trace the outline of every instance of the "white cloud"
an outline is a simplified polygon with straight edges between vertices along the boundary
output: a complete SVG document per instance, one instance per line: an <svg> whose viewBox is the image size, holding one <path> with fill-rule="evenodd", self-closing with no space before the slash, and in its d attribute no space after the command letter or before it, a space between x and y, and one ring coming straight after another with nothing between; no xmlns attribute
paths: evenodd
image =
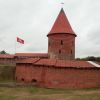
<svg viewBox="0 0 100 100"><path fill-rule="evenodd" d="M25 45L18 47L18 52L47 52L47 38L46 36L50 30L61 8L61 4L62 0L43 0L45 1L37 0L0 0L0 50L5 50L10 53L14 53L15 43L15 37L18 36L24 39L25 41ZM100 44L99 46L100 41L99 36L100 38L99 32L100 34L100 28L99 30L100 24L100 20L99 22L100 15L99 11L100 7L100 1L98 0L93 1L89 0L66 0L68 1L64 0L62 1L66 4L63 5L64 9L65 12L73 28L77 35L76 42L76 57L82 57L90 55L96 56L100 56L100 51L99 53L100 48Z"/></svg>

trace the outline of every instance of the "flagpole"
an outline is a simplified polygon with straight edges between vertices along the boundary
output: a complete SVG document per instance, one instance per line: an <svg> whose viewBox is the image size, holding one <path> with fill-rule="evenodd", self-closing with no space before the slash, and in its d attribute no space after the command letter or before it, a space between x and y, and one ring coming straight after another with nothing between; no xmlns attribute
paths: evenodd
<svg viewBox="0 0 100 100"><path fill-rule="evenodd" d="M17 42L21 44L24 44L24 40L16 36L15 39L16 37L15 42L15 51L14 51L16 55L17 47Z"/></svg>
<svg viewBox="0 0 100 100"><path fill-rule="evenodd" d="M61 2L61 8L63 8L64 2Z"/></svg>
<svg viewBox="0 0 100 100"><path fill-rule="evenodd" d="M16 35L15 37L15 51L14 51L16 55Z"/></svg>

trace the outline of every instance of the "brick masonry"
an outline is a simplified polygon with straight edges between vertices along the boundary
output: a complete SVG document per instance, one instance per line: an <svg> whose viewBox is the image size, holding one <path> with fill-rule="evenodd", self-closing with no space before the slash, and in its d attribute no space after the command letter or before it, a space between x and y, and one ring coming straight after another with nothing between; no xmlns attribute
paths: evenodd
<svg viewBox="0 0 100 100"><path fill-rule="evenodd" d="M50 59L57 59L70 60L68 59L72 60L75 59L75 36L71 34L66 34L63 33L59 34L54 34L49 36L48 39L49 37L48 42L48 54Z"/></svg>
<svg viewBox="0 0 100 100"><path fill-rule="evenodd" d="M92 68L82 68L84 69L78 68L65 68L55 67L57 68L50 66L52 67L48 66L40 66L29 64L17 64L16 71L16 79L19 81L27 83L34 83L39 86L49 88L88 88L100 86L100 69Z"/></svg>
<svg viewBox="0 0 100 100"><path fill-rule="evenodd" d="M76 35L72 29L66 16L62 8L51 30L47 36L48 36L48 55L47 59L42 59L44 58L38 59L30 59L20 60L20 61L16 63L16 71L15 75L16 79L17 80L24 83L30 83L41 87L52 88L88 88L100 86L100 68L96 68L96 66L94 66L84 61L73 61L74 58L75 60L75 39ZM60 61L61 60L63 61Z"/></svg>

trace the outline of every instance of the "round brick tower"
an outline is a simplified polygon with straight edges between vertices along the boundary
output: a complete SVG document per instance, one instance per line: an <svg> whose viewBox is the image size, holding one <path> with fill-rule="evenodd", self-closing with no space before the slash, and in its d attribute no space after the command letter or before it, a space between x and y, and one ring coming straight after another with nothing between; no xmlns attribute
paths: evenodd
<svg viewBox="0 0 100 100"><path fill-rule="evenodd" d="M75 59L75 39L76 35L72 29L70 24L64 12L63 8L62 8L52 28L48 35L47 34L48 40L48 54L50 59L60 59L67 60L71 60Z"/></svg>

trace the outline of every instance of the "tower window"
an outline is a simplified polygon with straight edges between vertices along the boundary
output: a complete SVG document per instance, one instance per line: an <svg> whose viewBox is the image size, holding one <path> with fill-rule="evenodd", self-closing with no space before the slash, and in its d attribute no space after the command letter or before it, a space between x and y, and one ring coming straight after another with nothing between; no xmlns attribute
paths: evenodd
<svg viewBox="0 0 100 100"><path fill-rule="evenodd" d="M63 45L63 41L61 39L61 45Z"/></svg>
<svg viewBox="0 0 100 100"><path fill-rule="evenodd" d="M24 81L24 78L22 78L21 81Z"/></svg>
<svg viewBox="0 0 100 100"><path fill-rule="evenodd" d="M61 54L61 50L59 50L59 54Z"/></svg>
<svg viewBox="0 0 100 100"><path fill-rule="evenodd" d="M71 53L72 55L72 51L71 49Z"/></svg>

